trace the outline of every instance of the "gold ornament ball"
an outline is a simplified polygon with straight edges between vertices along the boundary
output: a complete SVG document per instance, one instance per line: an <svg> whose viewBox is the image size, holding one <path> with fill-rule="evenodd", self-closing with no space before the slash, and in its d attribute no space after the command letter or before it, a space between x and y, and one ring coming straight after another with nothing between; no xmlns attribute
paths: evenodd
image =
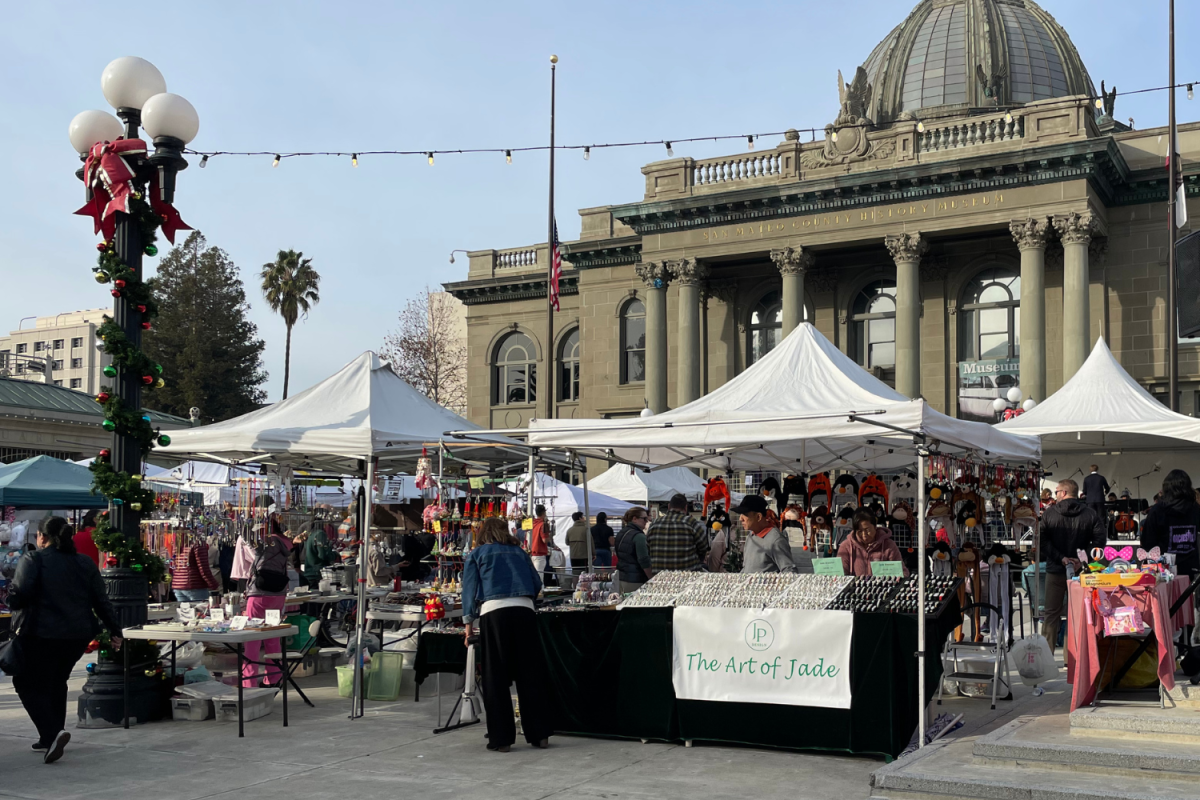
<svg viewBox="0 0 1200 800"><path fill-rule="evenodd" d="M130 506L133 511L141 511L143 505L139 502L133 502Z"/></svg>
<svg viewBox="0 0 1200 800"><path fill-rule="evenodd" d="M552 64L557 64L558 62L558 56L556 55L551 55L550 60Z"/></svg>
<svg viewBox="0 0 1200 800"><path fill-rule="evenodd" d="M935 487L930 490L929 494L932 499L936 500L940 498L942 494L942 492L940 488Z"/></svg>
<svg viewBox="0 0 1200 800"><path fill-rule="evenodd" d="M975 517L970 517L964 522L968 528L973 528L977 526L977 521Z"/></svg>
<svg viewBox="0 0 1200 800"><path fill-rule="evenodd" d="M155 387L160 389L165 386L165 382L162 378L158 378L155 382Z"/></svg>

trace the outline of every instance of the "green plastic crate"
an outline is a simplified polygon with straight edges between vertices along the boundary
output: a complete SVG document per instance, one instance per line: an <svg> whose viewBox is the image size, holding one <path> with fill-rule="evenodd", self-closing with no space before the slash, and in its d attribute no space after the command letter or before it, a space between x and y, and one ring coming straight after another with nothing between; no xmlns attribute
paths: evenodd
<svg viewBox="0 0 1200 800"><path fill-rule="evenodd" d="M404 654L400 652L377 652L372 657L372 669L367 682L367 698L376 701L394 701L399 698L404 664Z"/></svg>

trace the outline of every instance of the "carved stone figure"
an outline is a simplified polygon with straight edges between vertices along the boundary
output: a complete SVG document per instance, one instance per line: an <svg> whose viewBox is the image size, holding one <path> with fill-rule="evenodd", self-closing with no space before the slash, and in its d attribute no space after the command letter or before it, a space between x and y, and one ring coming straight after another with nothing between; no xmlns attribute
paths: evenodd
<svg viewBox="0 0 1200 800"><path fill-rule="evenodd" d="M1101 90L1103 109L1103 116L1109 118L1113 118L1117 93L1117 88L1114 86L1111 92L1106 91L1105 83L1102 79L1101 86ZM1132 118L1129 125L1132 127Z"/></svg>
<svg viewBox="0 0 1200 800"><path fill-rule="evenodd" d="M841 70L838 71L838 85L841 108L838 118L835 122L835 126L852 125L862 122L872 124L867 116L873 88L869 82L866 70L861 66L857 68L852 84L845 84Z"/></svg>
<svg viewBox="0 0 1200 800"><path fill-rule="evenodd" d="M1008 78L1008 69L1005 65L998 71L993 71L990 75L986 72L981 64L976 64L976 78L985 96L992 100L993 105L997 105L1001 96L1002 85Z"/></svg>

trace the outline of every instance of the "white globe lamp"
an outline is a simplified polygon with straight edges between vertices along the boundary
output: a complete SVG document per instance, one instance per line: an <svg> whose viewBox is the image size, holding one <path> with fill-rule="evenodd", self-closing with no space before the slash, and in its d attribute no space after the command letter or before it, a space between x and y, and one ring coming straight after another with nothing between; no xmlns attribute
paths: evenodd
<svg viewBox="0 0 1200 800"><path fill-rule="evenodd" d="M101 88L106 100L115 109L142 109L146 101L155 95L166 92L166 83L160 71L150 62L138 57L125 56L108 63L101 76Z"/></svg>
<svg viewBox="0 0 1200 800"><path fill-rule="evenodd" d="M1007 409L1007 403L1004 398L995 398L993 402L993 408L997 413L1001 413Z"/></svg>
<svg viewBox="0 0 1200 800"><path fill-rule="evenodd" d="M1007 398L1009 402L1016 404L1022 403L1023 394L1018 387L1014 386L1009 389L1007 393Z"/></svg>
<svg viewBox="0 0 1200 800"><path fill-rule="evenodd" d="M185 145L194 139L199 129L199 120L197 112L190 102L181 96L170 93L163 92L148 98L142 108L142 127L151 138L156 140L163 137L175 138Z"/></svg>
<svg viewBox="0 0 1200 800"><path fill-rule="evenodd" d="M1028 398L1024 403L1022 407L1027 412L1031 411L1035 406L1036 408L1037 402L1032 398Z"/></svg>
<svg viewBox="0 0 1200 800"><path fill-rule="evenodd" d="M81 156L89 153L94 145L100 142L115 140L123 134L124 129L120 120L108 112L97 110L89 110L78 113L72 120L69 126L69 138L72 146Z"/></svg>

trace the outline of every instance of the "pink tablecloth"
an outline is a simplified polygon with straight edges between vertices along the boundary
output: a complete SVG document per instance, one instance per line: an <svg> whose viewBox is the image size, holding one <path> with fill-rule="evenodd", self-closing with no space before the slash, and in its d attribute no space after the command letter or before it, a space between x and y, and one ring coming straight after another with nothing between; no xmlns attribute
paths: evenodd
<svg viewBox="0 0 1200 800"><path fill-rule="evenodd" d="M1141 613L1144 622L1152 628L1157 640L1159 680L1167 690L1174 688L1174 635L1176 630L1173 620L1168 618L1172 592L1176 598L1181 590L1169 583L1157 584L1151 587L1132 587L1128 593L1121 591L1084 589L1076 580L1069 584L1067 648L1066 658L1068 681L1072 686L1071 711L1091 703L1097 691L1097 679L1103 666L1098 650L1098 640L1103 634L1103 623L1089 601L1092 591L1109 591L1113 607L1129 605L1131 598ZM1113 670L1119 669L1123 664L1113 664Z"/></svg>
<svg viewBox="0 0 1200 800"><path fill-rule="evenodd" d="M1180 629L1185 626L1195 626L1195 607L1193 598L1188 599L1172 619L1176 630ZM1167 585L1170 587L1170 604L1174 605L1177 600L1190 585L1190 578L1186 576L1180 576Z"/></svg>

